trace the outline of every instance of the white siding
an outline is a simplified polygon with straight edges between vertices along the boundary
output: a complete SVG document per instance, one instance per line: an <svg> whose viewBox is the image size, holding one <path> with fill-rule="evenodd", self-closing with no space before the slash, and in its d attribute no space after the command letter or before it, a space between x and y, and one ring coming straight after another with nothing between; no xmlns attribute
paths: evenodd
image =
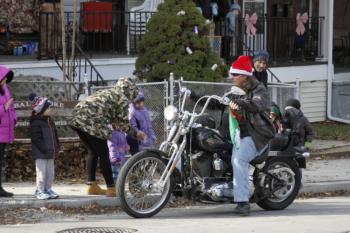
<svg viewBox="0 0 350 233"><path fill-rule="evenodd" d="M144 0L127 0L126 7L127 5L128 10L129 10L134 7L139 6L143 4Z"/></svg>
<svg viewBox="0 0 350 233"><path fill-rule="evenodd" d="M320 64L316 65L295 66L281 67L272 67L271 69L274 74L283 82L294 82L298 79L301 81L312 81L323 80L327 80L327 64Z"/></svg>
<svg viewBox="0 0 350 233"><path fill-rule="evenodd" d="M327 104L327 81L322 81L300 82L300 97L303 113L308 117L311 122L315 122L322 121L326 120Z"/></svg>
<svg viewBox="0 0 350 233"><path fill-rule="evenodd" d="M92 62L105 80L114 80L118 78L127 76L129 77L133 76L133 72L135 69L135 64L136 58L116 58L114 59L91 59ZM28 62L14 62L2 63L11 69L13 69L16 76L23 75L39 75L46 76L54 78L58 80L62 80L62 72L54 61L35 61ZM91 69L87 68L88 72Z"/></svg>

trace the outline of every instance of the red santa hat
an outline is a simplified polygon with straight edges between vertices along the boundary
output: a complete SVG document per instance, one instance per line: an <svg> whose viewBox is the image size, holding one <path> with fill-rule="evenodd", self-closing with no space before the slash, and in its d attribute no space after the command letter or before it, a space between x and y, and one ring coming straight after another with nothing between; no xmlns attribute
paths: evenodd
<svg viewBox="0 0 350 233"><path fill-rule="evenodd" d="M233 75L241 75L252 76L253 74L252 61L250 56L239 56L232 64L230 70L230 74Z"/></svg>

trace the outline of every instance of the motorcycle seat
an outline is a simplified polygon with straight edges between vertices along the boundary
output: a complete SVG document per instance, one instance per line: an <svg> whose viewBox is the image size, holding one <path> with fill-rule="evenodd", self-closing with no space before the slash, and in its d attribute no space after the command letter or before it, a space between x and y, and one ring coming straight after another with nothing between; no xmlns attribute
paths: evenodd
<svg viewBox="0 0 350 233"><path fill-rule="evenodd" d="M270 148L269 144L267 144L262 150L258 152L258 154L250 163L251 165L255 165L263 163L267 158L268 156L268 154L270 150L269 148Z"/></svg>
<svg viewBox="0 0 350 233"><path fill-rule="evenodd" d="M281 151L285 149L288 145L289 141L289 136L285 133L281 134L276 134L274 138L270 141L270 150L273 151Z"/></svg>

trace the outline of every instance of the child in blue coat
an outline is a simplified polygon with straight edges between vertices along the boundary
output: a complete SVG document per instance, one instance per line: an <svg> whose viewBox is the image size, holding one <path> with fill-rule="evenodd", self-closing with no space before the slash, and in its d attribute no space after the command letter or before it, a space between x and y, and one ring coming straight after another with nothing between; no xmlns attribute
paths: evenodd
<svg viewBox="0 0 350 233"><path fill-rule="evenodd" d="M130 124L132 128L136 131L141 131L146 134L147 137L144 140L140 141L140 140L133 143L135 145L129 145L134 148L131 148L132 154L139 151L142 151L148 148L153 148L156 137L153 129L152 126L150 115L147 109L144 105L144 101L145 99L144 94L140 91L138 95L134 100L132 104L130 104L129 115ZM135 149L136 145L139 148Z"/></svg>

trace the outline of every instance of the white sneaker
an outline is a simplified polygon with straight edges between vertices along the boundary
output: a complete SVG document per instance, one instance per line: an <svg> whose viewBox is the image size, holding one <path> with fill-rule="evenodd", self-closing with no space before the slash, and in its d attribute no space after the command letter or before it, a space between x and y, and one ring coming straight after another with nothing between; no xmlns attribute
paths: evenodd
<svg viewBox="0 0 350 233"><path fill-rule="evenodd" d="M41 192L37 194L36 197L37 199L42 200L46 200L50 199L50 195L49 194L44 192Z"/></svg>
<svg viewBox="0 0 350 233"><path fill-rule="evenodd" d="M56 199L60 196L58 194L51 189L46 191L48 192L47 193L50 197L50 199Z"/></svg>

